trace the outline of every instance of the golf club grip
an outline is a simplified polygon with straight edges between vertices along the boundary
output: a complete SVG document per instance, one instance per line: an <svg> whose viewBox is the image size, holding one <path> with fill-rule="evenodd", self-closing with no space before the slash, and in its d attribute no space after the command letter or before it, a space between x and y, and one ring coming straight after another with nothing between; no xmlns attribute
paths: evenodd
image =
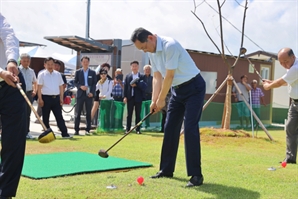
<svg viewBox="0 0 298 199"><path fill-rule="evenodd" d="M136 125L128 132L123 136L109 148L105 151L108 152L110 150L116 145L129 134L135 129L142 124L142 122L148 118L149 116L153 114L153 112L151 112L148 114Z"/></svg>
<svg viewBox="0 0 298 199"><path fill-rule="evenodd" d="M23 90L19 83L16 83L16 85L22 95L25 99L27 103L30 107L31 109L34 113L37 118L41 124L44 130L48 130L47 129L43 122L40 118L38 114L32 105L30 101Z"/></svg>

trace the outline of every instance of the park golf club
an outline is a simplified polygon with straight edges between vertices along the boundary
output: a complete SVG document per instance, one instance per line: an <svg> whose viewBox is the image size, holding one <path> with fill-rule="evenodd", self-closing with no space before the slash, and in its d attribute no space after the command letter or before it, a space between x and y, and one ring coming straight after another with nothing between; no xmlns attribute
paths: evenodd
<svg viewBox="0 0 298 199"><path fill-rule="evenodd" d="M123 136L109 148L107 150L101 149L99 150L98 155L103 158L107 158L109 157L108 152L110 150L116 145L129 134L138 127L151 115L152 115L153 112L151 112L148 114L136 125L128 132Z"/></svg>
<svg viewBox="0 0 298 199"><path fill-rule="evenodd" d="M41 124L43 128L44 132L43 133L39 135L38 140L41 143L48 143L54 141L56 139L55 135L52 130L51 128L47 129L43 122L40 118L38 114L32 105L22 88L19 83L16 83L16 85L22 95L25 99L28 104Z"/></svg>

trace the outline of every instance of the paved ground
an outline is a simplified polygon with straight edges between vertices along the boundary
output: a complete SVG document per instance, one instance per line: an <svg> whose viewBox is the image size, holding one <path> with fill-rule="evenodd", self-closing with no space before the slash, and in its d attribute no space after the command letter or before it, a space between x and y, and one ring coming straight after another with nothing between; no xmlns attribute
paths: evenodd
<svg viewBox="0 0 298 199"><path fill-rule="evenodd" d="M35 137L38 137L43 131L41 124L34 122L37 120L34 113L32 111L31 113L30 130L30 134ZM68 129L68 133L71 135L73 135L75 131L74 130L74 120L73 122L74 116L74 108L70 113L66 113L62 111L63 117L65 121L66 125ZM51 112L50 119L50 124L51 128L57 137L61 136L61 132L59 131L57 127L55 118L53 114ZM72 107L71 105L63 105L63 109L66 111L70 111ZM33 105L35 109L36 111L37 109L37 104L38 103L34 102ZM81 123L80 127L85 127L85 123ZM85 131L81 129L80 134L82 134L83 135Z"/></svg>

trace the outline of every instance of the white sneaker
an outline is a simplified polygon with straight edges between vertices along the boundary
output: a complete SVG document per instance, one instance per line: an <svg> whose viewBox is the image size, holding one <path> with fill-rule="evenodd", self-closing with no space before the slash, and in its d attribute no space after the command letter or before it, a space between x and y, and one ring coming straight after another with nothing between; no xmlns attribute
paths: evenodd
<svg viewBox="0 0 298 199"><path fill-rule="evenodd" d="M91 135L93 134L88 131L85 131L85 135Z"/></svg>
<svg viewBox="0 0 298 199"><path fill-rule="evenodd" d="M63 139L70 139L74 137L72 136L68 135L66 136L62 136Z"/></svg>
<svg viewBox="0 0 298 199"><path fill-rule="evenodd" d="M26 139L34 139L34 138L30 133L29 131L27 135L26 134Z"/></svg>

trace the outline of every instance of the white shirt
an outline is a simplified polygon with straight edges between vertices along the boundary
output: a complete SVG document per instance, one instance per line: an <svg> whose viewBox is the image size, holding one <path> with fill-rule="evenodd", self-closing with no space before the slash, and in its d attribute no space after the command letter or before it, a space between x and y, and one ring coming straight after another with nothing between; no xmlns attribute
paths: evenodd
<svg viewBox="0 0 298 199"><path fill-rule="evenodd" d="M60 90L59 86L63 85L64 83L62 77L60 73L54 70L53 71L51 74L48 70L44 70L44 71L39 73L38 78L38 85L42 85L41 92L42 95L58 95L60 94Z"/></svg>
<svg viewBox="0 0 298 199"><path fill-rule="evenodd" d="M298 60L297 57L294 63L291 67L291 68L287 70L287 72L282 78L286 83L287 81L288 87L288 91L290 98L294 99L298 99Z"/></svg>
<svg viewBox="0 0 298 199"><path fill-rule="evenodd" d="M24 77L26 86L26 91L32 91L33 89L33 83L35 83L37 81L36 76L34 70L29 67L28 68L24 68L21 64L20 66L20 70L22 73Z"/></svg>
<svg viewBox="0 0 298 199"><path fill-rule="evenodd" d="M153 72L159 71L164 78L166 74L166 70L175 70L174 78L173 79L172 86L176 86L190 80L201 72L197 67L192 59L185 49L180 45L180 43L173 39L174 38L157 36L156 47L156 53L149 53L148 52Z"/></svg>
<svg viewBox="0 0 298 199"><path fill-rule="evenodd" d="M135 74L132 72L132 76L133 80L139 78L139 73ZM134 86L132 89L132 96L134 96Z"/></svg>
<svg viewBox="0 0 298 199"><path fill-rule="evenodd" d="M17 61L19 57L19 41L16 37L14 33L13 29L10 24L6 21L5 17L0 13L0 72L6 68L7 62L9 59L13 59ZM1 81L2 81L1 77L0 80Z"/></svg>
<svg viewBox="0 0 298 199"><path fill-rule="evenodd" d="M109 80L107 78L103 84L101 84L98 82L96 86L96 91L99 90L100 92L99 97L105 96L107 97L103 99L110 100L114 99L113 98L111 95L113 87L113 80Z"/></svg>

